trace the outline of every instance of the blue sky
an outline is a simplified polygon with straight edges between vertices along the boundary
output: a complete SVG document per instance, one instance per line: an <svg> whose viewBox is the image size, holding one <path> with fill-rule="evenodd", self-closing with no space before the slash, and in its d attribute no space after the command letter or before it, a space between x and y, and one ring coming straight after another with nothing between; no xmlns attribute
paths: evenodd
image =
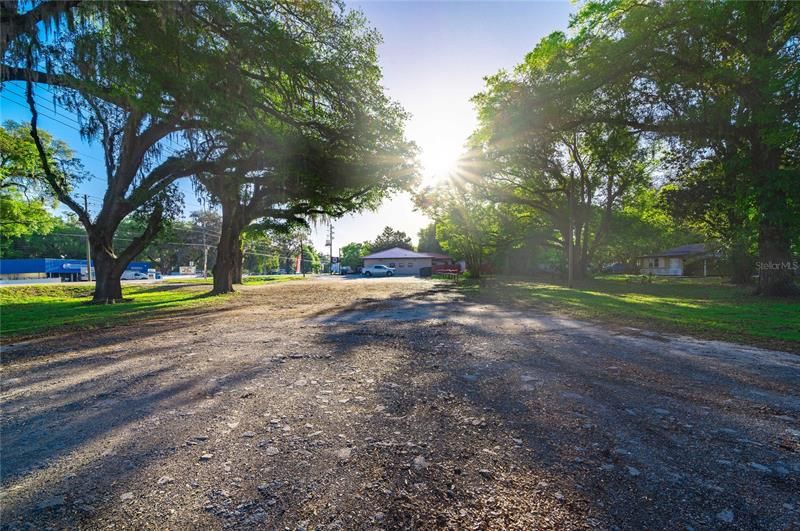
<svg viewBox="0 0 800 531"><path fill-rule="evenodd" d="M483 77L518 64L541 38L553 31L566 29L570 15L577 8L568 2L461 2L354 1L346 4L351 8L362 10L370 22L383 36L379 57L387 93L412 114L405 133L423 149L422 160L428 178L445 171L458 155L465 140L474 128L476 122L470 98L483 88ZM421 213L415 211L408 195L400 195L386 200L377 211L350 215L334 223L336 249L351 241L365 241L373 238L387 225L404 231L415 238L418 230L429 222ZM69 143L96 178L81 185L77 192L90 195L90 205L97 205L104 192L104 174L101 149L80 140L73 117L51 106L43 106L40 126ZM2 119L30 121L21 85L11 86L1 94L0 115ZM200 208L188 181L181 184L186 200L186 213ZM322 249L327 228L314 229L313 241L316 247Z"/></svg>

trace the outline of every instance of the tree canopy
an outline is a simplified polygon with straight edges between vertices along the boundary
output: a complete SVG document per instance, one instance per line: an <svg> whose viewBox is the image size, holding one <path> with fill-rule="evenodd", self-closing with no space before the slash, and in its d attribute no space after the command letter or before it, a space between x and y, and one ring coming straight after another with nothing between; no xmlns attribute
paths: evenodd
<svg viewBox="0 0 800 531"><path fill-rule="evenodd" d="M67 20L67 27L42 42L37 32L10 30L5 39L2 73L4 82L24 81L32 117L31 130L35 140L39 137L37 87L44 83L56 91L56 101L76 113L84 136L100 144L104 154L108 186L100 213L91 217L47 165L44 147L36 142L48 183L60 200L75 213L88 231L98 271L96 302L121 298L119 278L127 263L146 248L167 221L181 212L174 182L184 177L196 177L220 204L224 197L255 204L238 222L243 226L256 219L295 217L305 212L333 215L370 205L387 188L400 185L414 173L409 161L414 148L402 138L403 110L383 94L375 50L379 37L359 14L336 3L317 1L296 5L255 0L211 1L202 2L114 3L99 7L81 1L69 4L51 20ZM141 233L120 250L115 249L114 233L128 215L145 219ZM227 235L225 258L240 245L240 230ZM14 12L14 17L26 17L40 6L33 4L29 13ZM230 291L230 282L215 290Z"/></svg>
<svg viewBox="0 0 800 531"><path fill-rule="evenodd" d="M29 127L25 124L7 120L0 129L0 238L13 238L47 232L59 222L49 210L58 203L53 193L48 185L43 166L35 145L29 134ZM48 132L42 132L41 138L48 163L67 189L73 187L85 176L80 160L76 159L72 150L63 142L55 139Z"/></svg>
<svg viewBox="0 0 800 531"><path fill-rule="evenodd" d="M559 249L566 257L570 242L576 253L576 275L601 267L603 260L633 260L637 253L653 252L693 237L719 247L733 265L733 280L748 281L753 265L759 265L759 292L766 294L788 294L796 291L791 264L800 236L800 182L798 178L799 60L800 9L797 4L781 2L740 3L736 1L643 3L632 0L587 1L572 19L569 32L556 32L542 39L516 68L487 76L485 89L473 98L479 121L455 180L467 184L473 198L508 207L500 211L507 222L502 232L513 249L534 233L539 245ZM627 249L619 247L629 235Z"/></svg>
<svg viewBox="0 0 800 531"><path fill-rule="evenodd" d="M411 242L411 237L402 231L394 229L387 225L380 234L373 241L369 243L370 253L376 253L385 250L397 247L413 250L413 246Z"/></svg>
<svg viewBox="0 0 800 531"><path fill-rule="evenodd" d="M745 239L750 231L748 217L753 219L759 262L766 265L791 262L792 247L800 233L800 182L797 178L800 112L800 49L797 37L800 32L800 5L786 2L671 2L663 4L643 4L628 0L589 2L574 20L573 62L574 70L570 83L575 90L593 96L593 108L582 120L620 124L632 130L650 132L669 142L674 161L672 178L678 188L703 194L703 187L725 191L716 195L710 214L730 218L726 221ZM759 271L759 290L766 294L786 294L796 291L790 267L762 267ZM729 216L735 209L737 220Z"/></svg>

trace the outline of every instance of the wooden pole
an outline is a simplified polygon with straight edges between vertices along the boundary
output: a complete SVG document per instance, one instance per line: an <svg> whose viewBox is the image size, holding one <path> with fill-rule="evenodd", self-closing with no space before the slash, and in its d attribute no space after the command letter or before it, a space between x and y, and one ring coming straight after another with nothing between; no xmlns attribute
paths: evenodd
<svg viewBox="0 0 800 531"><path fill-rule="evenodd" d="M91 253L91 249L88 228L86 236L87 240L86 249L87 274L87 278L90 283L92 280ZM89 212L88 207L88 198L87 194L84 194L84 207L88 217Z"/></svg>
<svg viewBox="0 0 800 531"><path fill-rule="evenodd" d="M567 236L568 240L568 287L571 288L573 287L573 241L573 198L574 188L573 184L574 180L574 169L570 173L570 177L568 197L568 232Z"/></svg>
<svg viewBox="0 0 800 531"><path fill-rule="evenodd" d="M329 274L333 275L333 226L331 222L330 226L329 239Z"/></svg>
<svg viewBox="0 0 800 531"><path fill-rule="evenodd" d="M205 224L203 224L203 243L204 249L203 272L203 279L207 278L207 273L208 253L208 248L206 238L205 228Z"/></svg>

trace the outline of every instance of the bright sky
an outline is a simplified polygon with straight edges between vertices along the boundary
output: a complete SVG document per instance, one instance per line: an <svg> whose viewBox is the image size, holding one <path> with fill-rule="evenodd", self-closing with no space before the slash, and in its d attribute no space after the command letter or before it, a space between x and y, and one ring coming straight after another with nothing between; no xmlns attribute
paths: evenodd
<svg viewBox="0 0 800 531"><path fill-rule="evenodd" d="M348 6L362 10L372 24L383 36L384 42L378 50L384 77L384 84L390 96L413 115L406 130L408 138L416 142L422 150L421 160L428 178L434 173L446 172L459 155L466 140L476 126L476 119L470 98L483 89L483 77L517 65L542 37L554 31L565 29L575 6L568 2L453 2L362 1L348 2ZM334 222L334 248L350 243L371 240L387 225L405 232L416 241L418 231L431 220L416 210L407 193L386 200L377 211L348 216ZM319 250L324 244L326 229L321 227L315 231L314 242Z"/></svg>
<svg viewBox="0 0 800 531"><path fill-rule="evenodd" d="M463 2L351 1L347 6L362 10L385 40L378 50L386 89L412 116L407 128L407 136L422 148L422 160L428 178L446 171L458 156L464 143L477 124L470 98L483 89L483 77L518 64L541 38L553 31L564 30L576 6L567 2ZM351 215L334 222L334 252L347 243L371 240L387 225L406 232L416 241L417 231L430 222L424 215L416 211L408 195L402 194L386 200L377 211ZM82 184L76 192L90 194L90 210L95 210L104 192L104 172L100 147L81 141L73 117L43 105L40 126L62 139L75 149L87 168L97 177ZM0 98L0 120L30 121L21 85L12 84ZM200 209L189 181L180 183L186 199L186 213ZM328 227L319 227L313 230L313 241L316 249L323 250Z"/></svg>

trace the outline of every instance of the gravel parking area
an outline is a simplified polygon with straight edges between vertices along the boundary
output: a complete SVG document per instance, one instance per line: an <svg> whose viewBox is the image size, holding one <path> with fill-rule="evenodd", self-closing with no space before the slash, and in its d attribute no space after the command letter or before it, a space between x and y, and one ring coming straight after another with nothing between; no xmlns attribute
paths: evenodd
<svg viewBox="0 0 800 531"><path fill-rule="evenodd" d="M152 321L4 346L2 366L2 528L242 529L800 529L800 357L789 353L596 325L466 298L448 285L417 279L349 279L335 278L246 287L230 304Z"/></svg>

